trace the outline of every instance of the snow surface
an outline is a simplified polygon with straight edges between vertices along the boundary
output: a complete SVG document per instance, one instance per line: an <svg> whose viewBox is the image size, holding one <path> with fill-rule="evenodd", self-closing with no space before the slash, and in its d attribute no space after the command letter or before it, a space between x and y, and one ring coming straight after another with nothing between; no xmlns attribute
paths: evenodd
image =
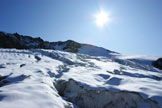
<svg viewBox="0 0 162 108"><path fill-rule="evenodd" d="M120 55L118 53L107 50L101 47L99 47L91 45L86 44L82 44L81 48L79 48L78 53L87 54L91 56L100 56L109 57L109 58L115 55Z"/></svg>
<svg viewBox="0 0 162 108"><path fill-rule="evenodd" d="M0 106L3 108L74 108L78 106L76 106L60 96L54 85L55 82L59 80L66 80L72 79L76 81L81 85L88 89L103 90L109 90L114 92L119 91L128 91L135 92L139 93L142 97L156 101L161 108L162 106L162 71L155 68L151 65L152 61L157 59L159 57L141 56L129 56L115 55L110 58L94 55L96 56L92 56L81 54L77 54L60 51L52 50L44 50L40 49L36 50L27 50L5 49L0 49L0 76L6 76L5 80L10 82L1 85L3 80L0 80Z"/></svg>

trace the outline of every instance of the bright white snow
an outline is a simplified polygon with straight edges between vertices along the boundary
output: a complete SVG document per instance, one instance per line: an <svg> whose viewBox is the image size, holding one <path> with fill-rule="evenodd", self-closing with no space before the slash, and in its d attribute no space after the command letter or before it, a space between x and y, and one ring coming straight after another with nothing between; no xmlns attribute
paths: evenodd
<svg viewBox="0 0 162 108"><path fill-rule="evenodd" d="M83 86L89 89L105 89L113 91L131 91L139 93L145 98L150 98L158 103L162 108L162 71L154 68L151 64L152 60L158 59L156 57L142 56L130 56L114 55L113 57L109 58L98 56L92 56L81 54L77 54L59 51L51 50L27 50L5 49L0 49L0 76L8 76L4 80L10 81L0 87L0 106L4 108L41 108L73 108L74 106L72 103L68 102L60 96L54 85L55 82L59 80L66 80L73 79ZM0 86L2 82L1 80Z"/></svg>

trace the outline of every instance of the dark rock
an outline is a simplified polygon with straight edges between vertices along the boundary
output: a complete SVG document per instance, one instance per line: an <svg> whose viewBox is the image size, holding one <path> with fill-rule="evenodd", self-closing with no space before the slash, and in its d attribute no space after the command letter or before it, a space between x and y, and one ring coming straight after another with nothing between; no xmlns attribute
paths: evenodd
<svg viewBox="0 0 162 108"><path fill-rule="evenodd" d="M12 34L1 32L0 33L0 48L9 48L24 49L30 49L41 48L45 48L45 44L43 40L39 37L37 38L33 38L29 36L26 36L20 35L17 33Z"/></svg>
<svg viewBox="0 0 162 108"><path fill-rule="evenodd" d="M78 43L71 40L66 41L67 45L62 49L65 50L66 50L70 52L77 53L78 52L78 48L82 47L80 46L82 45Z"/></svg>
<svg viewBox="0 0 162 108"><path fill-rule="evenodd" d="M20 67L23 67L27 64L21 64Z"/></svg>
<svg viewBox="0 0 162 108"><path fill-rule="evenodd" d="M161 70L162 70L162 58L160 58L158 59L152 63L153 66Z"/></svg>
<svg viewBox="0 0 162 108"><path fill-rule="evenodd" d="M0 32L0 48L8 48L25 49L51 49L55 50L55 47L58 46L64 46L62 50L65 50L70 52L74 52L74 53L78 52L78 48L82 47L80 46L82 45L74 41L70 40L64 42L60 41L56 42L51 42L45 41L39 37L38 38L34 38L29 36L24 36L17 33L17 32L13 34L8 33Z"/></svg>

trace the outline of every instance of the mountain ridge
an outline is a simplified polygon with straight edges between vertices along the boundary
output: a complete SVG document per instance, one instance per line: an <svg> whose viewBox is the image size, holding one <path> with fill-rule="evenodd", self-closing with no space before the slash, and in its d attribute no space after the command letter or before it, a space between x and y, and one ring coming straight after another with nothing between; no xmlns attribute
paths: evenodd
<svg viewBox="0 0 162 108"><path fill-rule="evenodd" d="M26 36L15 33L11 34L11 33L0 32L0 48L8 48L25 49L50 49L64 51L76 53L80 53L87 54L93 56L103 56L110 57L112 56L111 53L115 55L115 54L119 54L119 53L100 47L88 44L84 44L76 42L72 40L63 41L53 42L45 41L41 38L40 37L34 38L30 36Z"/></svg>

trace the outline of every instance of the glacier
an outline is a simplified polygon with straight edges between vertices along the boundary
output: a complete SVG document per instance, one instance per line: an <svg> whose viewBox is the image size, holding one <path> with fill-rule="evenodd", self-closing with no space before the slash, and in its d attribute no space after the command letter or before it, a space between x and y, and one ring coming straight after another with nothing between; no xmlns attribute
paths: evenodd
<svg viewBox="0 0 162 108"><path fill-rule="evenodd" d="M15 49L8 49L0 48L0 104L1 108L59 108L162 108L162 71L152 66L152 62L159 58L155 56L139 56L141 55L132 56L122 55L118 53L109 52L107 56L103 50L97 48L97 52L95 47L94 50L89 46L87 47L85 46L80 49L78 53L74 53L50 49L26 49L21 50ZM90 51L89 53L86 51Z"/></svg>

